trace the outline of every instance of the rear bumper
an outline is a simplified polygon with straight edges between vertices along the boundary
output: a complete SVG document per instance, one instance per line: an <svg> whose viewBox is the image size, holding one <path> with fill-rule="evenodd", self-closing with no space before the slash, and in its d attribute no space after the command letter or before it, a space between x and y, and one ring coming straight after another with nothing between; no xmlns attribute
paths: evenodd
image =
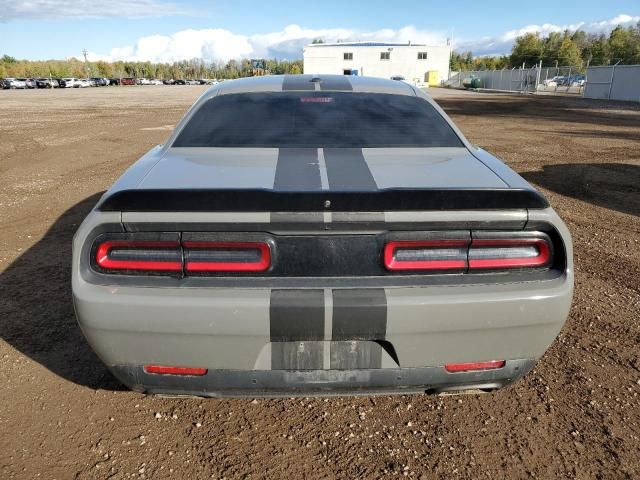
<svg viewBox="0 0 640 480"><path fill-rule="evenodd" d="M540 213L528 213L530 223L555 219L567 249L567 269L557 277L535 281L492 281L485 283L370 287L357 278L337 284L310 278L294 279L293 285L277 286L268 281L255 285L209 285L193 281L175 285L98 284L82 274L81 252L87 236L97 223L118 225L122 218L118 212L101 212L84 224L75 239L72 279L74 304L79 325L95 352L122 382L134 389L154 393L208 396L384 393L465 389L495 389L510 384L527 371L556 338L569 313L573 289L573 269L570 235L552 211ZM205 377L185 377L145 374L143 365L207 368ZM442 366L448 364L482 362L501 359L507 362L502 369L450 374Z"/></svg>
<svg viewBox="0 0 640 480"><path fill-rule="evenodd" d="M386 355L376 366L387 368L414 368L493 360L538 359L560 332L569 311L572 293L572 282L565 276L550 281L514 284L392 288L383 289L385 305L367 305L369 297L362 295L346 295L349 303L338 304L337 292L349 292L349 289L324 289L325 304L307 304L305 297L292 307L283 324L276 323L272 291L268 289L216 288L143 288L87 284L75 276L74 301L79 325L92 346L106 365L170 365L200 367L215 370L333 369L327 354L319 354L326 360L317 367L312 363L275 365L275 353L281 342L317 342L354 341L389 342L393 348L393 364ZM343 328L352 317L353 330L339 332L335 330L341 320ZM292 336L287 339L275 337L283 329ZM350 366L338 361L334 369L348 370ZM310 345L311 350L321 347Z"/></svg>
<svg viewBox="0 0 640 480"><path fill-rule="evenodd" d="M135 390L155 393L206 396L230 396L325 395L495 389L508 385L527 372L553 341L564 324L571 302L572 284L565 276L541 284L481 285L458 287L430 287L386 289L386 328L370 338L356 338L360 332L340 341L331 337L331 329L326 329L326 338L310 341L276 341L273 336L274 323L270 319L270 291L262 289L181 289L114 287L87 285L73 290L78 322L90 344L104 362L123 383ZM161 365L206 368L208 372L204 377L185 377L144 373L143 365ZM451 363L479 362L505 359L506 365L501 369L450 374L442 366ZM306 316L305 310L290 319L296 322ZM350 305L357 311L362 304ZM333 298L329 290L325 298Z"/></svg>
<svg viewBox="0 0 640 480"><path fill-rule="evenodd" d="M114 366L110 368L117 378L133 390L155 394L182 395L209 397L261 397L313 395L318 396L422 393L435 393L477 390L495 390L511 384L531 369L535 360L508 360L503 368L483 371L450 373L441 367L298 371L276 370L265 371L255 370L212 370L202 377L148 374L139 366Z"/></svg>

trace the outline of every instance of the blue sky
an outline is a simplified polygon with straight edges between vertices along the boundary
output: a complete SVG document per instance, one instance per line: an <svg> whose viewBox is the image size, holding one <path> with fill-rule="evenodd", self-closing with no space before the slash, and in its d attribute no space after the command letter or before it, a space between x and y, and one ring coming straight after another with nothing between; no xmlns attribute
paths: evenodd
<svg viewBox="0 0 640 480"><path fill-rule="evenodd" d="M0 0L0 53L22 58L37 59L79 57L83 48L91 52L91 58L168 61L199 56L209 60L224 60L240 57L275 56L281 58L301 58L301 47L315 36L329 40L371 40L408 41L436 44L441 43L453 32L455 46L459 49L472 49L475 54L504 53L508 51L516 35L528 31L549 32L569 28L608 32L617 22L627 25L640 21L640 1L618 0L586 2L553 2L548 9L539 3L530 5L501 1L473 1L460 0L444 2L371 0L359 2L327 0L306 2L287 0L276 1L222 0L207 1L133 0Z"/></svg>

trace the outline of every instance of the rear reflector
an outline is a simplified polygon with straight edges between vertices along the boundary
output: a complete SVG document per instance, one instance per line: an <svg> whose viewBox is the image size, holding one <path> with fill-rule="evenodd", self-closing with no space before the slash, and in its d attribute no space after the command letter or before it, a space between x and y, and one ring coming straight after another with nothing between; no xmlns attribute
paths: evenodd
<svg viewBox="0 0 640 480"><path fill-rule="evenodd" d="M269 269L271 262L271 251L268 243L256 242L220 242L191 241L183 243L185 256L185 272L261 272Z"/></svg>
<svg viewBox="0 0 640 480"><path fill-rule="evenodd" d="M460 372L477 371L483 370L498 369L504 367L506 362L503 360L496 360L492 361L471 363L449 364L445 364L445 368L450 373Z"/></svg>
<svg viewBox="0 0 640 480"><path fill-rule="evenodd" d="M148 241L108 240L99 244L96 250L95 260L98 266L107 270L159 271L182 271L182 259L179 242L175 241Z"/></svg>
<svg viewBox="0 0 640 480"><path fill-rule="evenodd" d="M390 271L412 270L463 270L467 268L467 253L468 241L463 239L439 239L435 240L413 241L391 241L385 244L383 255L384 266Z"/></svg>
<svg viewBox="0 0 640 480"><path fill-rule="evenodd" d="M500 269L523 268L532 268L548 266L551 262L551 248L549 242L544 238L532 238L499 238L495 239L485 238L473 238L469 252L469 270L480 269Z"/></svg>
<svg viewBox="0 0 640 480"><path fill-rule="evenodd" d="M176 367L168 366L148 365L143 367L146 373L155 374L175 375L198 376L202 376L206 374L208 370L205 368Z"/></svg>

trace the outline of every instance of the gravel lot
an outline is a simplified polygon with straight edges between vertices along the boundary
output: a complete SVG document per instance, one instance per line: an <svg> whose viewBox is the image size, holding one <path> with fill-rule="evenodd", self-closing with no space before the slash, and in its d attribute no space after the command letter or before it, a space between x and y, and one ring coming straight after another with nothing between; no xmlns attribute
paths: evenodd
<svg viewBox="0 0 640 480"><path fill-rule="evenodd" d="M161 142L204 87L157 86L45 91L0 91L0 394L0 478L352 478L356 477L463 478L639 478L640 468L640 109L636 106L563 98L496 95L433 90L433 94L471 140L497 155L543 190L574 235L577 282L573 310L564 330L536 368L513 387L491 395L447 397L418 396L259 400L245 399L214 400L149 397L122 389L91 352L76 326L70 292L70 246L74 230L101 194L129 165L153 145Z"/></svg>

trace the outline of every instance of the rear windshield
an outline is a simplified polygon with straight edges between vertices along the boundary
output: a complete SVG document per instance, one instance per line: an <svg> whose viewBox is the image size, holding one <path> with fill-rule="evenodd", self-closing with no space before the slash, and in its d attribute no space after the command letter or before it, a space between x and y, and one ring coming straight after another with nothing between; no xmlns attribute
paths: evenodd
<svg viewBox="0 0 640 480"><path fill-rule="evenodd" d="M440 114L424 99L413 96L382 94L334 92L275 92L220 95L209 100L198 109L173 143L173 147L333 147L338 148L363 147L462 147L461 141Z"/></svg>

